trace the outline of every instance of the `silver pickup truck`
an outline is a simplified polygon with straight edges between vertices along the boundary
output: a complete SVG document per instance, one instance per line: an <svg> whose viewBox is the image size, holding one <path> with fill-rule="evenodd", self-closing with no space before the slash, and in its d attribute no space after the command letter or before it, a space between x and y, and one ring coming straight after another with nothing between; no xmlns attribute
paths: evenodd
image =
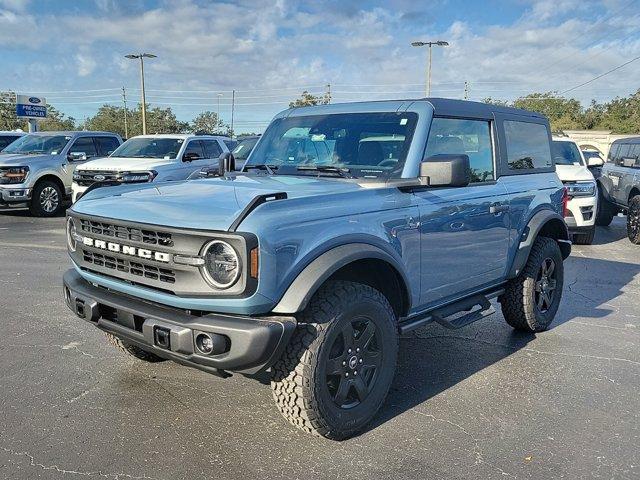
<svg viewBox="0 0 640 480"><path fill-rule="evenodd" d="M602 169L602 173L598 180L598 187L601 198L600 206L596 220L596 225L605 226L610 224L614 216L621 212L627 215L627 231L629 240L635 244L640 244L640 137L615 140L610 148L607 160Z"/></svg>
<svg viewBox="0 0 640 480"><path fill-rule="evenodd" d="M83 131L79 132L67 131L33 133L23 136L6 147L0 154L0 209L28 208L33 216L55 216L60 212L66 199L70 196L73 171L77 165L98 157L106 156L118 147L123 141L116 133Z"/></svg>

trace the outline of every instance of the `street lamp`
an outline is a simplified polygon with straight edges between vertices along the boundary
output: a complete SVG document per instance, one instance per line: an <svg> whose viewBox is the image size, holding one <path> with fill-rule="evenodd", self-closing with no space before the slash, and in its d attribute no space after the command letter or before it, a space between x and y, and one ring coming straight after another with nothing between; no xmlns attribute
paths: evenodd
<svg viewBox="0 0 640 480"><path fill-rule="evenodd" d="M146 101L145 94L144 71L144 58L156 58L157 56L153 54L147 53L142 53L138 54L131 54L125 55L125 58L132 59L140 59L141 85L142 116L142 132L144 136L146 133Z"/></svg>
<svg viewBox="0 0 640 480"><path fill-rule="evenodd" d="M429 97L431 92L431 76L432 54L432 46L439 46L444 47L449 45L449 43L441 40L431 41L426 42L422 41L415 41L410 44L415 47L419 47L428 46L428 56L427 77L427 81L426 96Z"/></svg>

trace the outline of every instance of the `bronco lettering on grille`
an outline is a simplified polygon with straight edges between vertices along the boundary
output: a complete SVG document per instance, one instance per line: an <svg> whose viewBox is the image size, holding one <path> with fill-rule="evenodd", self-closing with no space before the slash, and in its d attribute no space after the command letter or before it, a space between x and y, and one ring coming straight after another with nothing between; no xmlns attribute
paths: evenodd
<svg viewBox="0 0 640 480"><path fill-rule="evenodd" d="M152 259L159 262L169 263L171 255L167 253L158 252L126 245L91 238L86 236L82 239L84 245L127 255L134 256L145 259Z"/></svg>

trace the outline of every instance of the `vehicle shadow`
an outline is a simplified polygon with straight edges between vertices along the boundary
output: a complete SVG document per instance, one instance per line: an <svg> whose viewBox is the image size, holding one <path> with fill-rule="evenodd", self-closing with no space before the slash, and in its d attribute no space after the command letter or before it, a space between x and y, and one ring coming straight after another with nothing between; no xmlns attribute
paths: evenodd
<svg viewBox="0 0 640 480"><path fill-rule="evenodd" d="M397 373L386 403L368 428L370 430L415 407L523 348L542 333L536 334L517 332L510 328L499 313L493 317L455 331L447 330L436 324L428 325L401 338ZM622 289L640 273L640 263L629 263L579 257L570 257L565 263L565 284L561 306L551 326L551 330L575 318L603 318L615 311L610 304L623 293Z"/></svg>
<svg viewBox="0 0 640 480"><path fill-rule="evenodd" d="M592 245L604 245L618 241L627 238L626 223L626 217L615 217L611 225L604 227L600 226L596 227L596 233Z"/></svg>

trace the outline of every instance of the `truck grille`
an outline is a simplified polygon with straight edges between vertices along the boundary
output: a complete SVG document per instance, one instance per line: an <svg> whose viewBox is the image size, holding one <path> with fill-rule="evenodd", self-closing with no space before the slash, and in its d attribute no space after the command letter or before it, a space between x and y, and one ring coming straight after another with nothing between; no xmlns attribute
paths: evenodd
<svg viewBox="0 0 640 480"><path fill-rule="evenodd" d="M101 182L108 181L114 181L118 180L118 176L119 172L113 171L102 171L80 170L76 170L76 174L74 180L78 185L83 186L89 186L99 181ZM96 180L95 176L98 176L99 180Z"/></svg>
<svg viewBox="0 0 640 480"><path fill-rule="evenodd" d="M176 280L176 276L174 271L170 269L166 269L126 259L117 258L109 255L83 250L83 260L88 264L106 268L157 281L173 284Z"/></svg>
<svg viewBox="0 0 640 480"><path fill-rule="evenodd" d="M151 245L156 245L166 247L170 247L174 245L172 237L170 233L112 224L83 219L80 219L80 227L83 232L121 239L128 241L139 242Z"/></svg>

